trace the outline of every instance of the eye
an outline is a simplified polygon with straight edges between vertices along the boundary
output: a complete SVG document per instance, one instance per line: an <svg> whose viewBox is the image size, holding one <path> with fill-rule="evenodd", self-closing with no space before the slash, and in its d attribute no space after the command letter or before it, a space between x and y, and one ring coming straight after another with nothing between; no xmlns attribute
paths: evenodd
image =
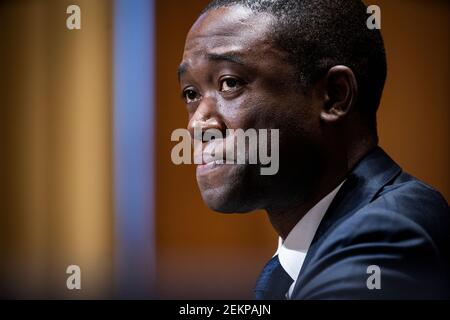
<svg viewBox="0 0 450 320"><path fill-rule="evenodd" d="M182 96L186 103L191 103L196 102L200 99L200 95L193 89L192 88L188 88L184 90Z"/></svg>
<svg viewBox="0 0 450 320"><path fill-rule="evenodd" d="M231 78L226 78L221 80L220 83L220 91L225 93L234 91L240 88L243 84L244 83L240 80L236 78L233 78L229 77Z"/></svg>

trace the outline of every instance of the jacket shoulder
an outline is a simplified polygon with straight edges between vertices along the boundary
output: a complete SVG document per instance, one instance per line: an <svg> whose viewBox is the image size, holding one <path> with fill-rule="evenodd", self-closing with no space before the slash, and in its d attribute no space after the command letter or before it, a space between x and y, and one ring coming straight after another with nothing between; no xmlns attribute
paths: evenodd
<svg viewBox="0 0 450 320"><path fill-rule="evenodd" d="M430 237L433 242L439 247L448 245L450 238L450 209L446 200L437 190L423 182L405 173L401 173L391 184L384 186L370 204L358 213L364 216L364 212L374 212L383 210L405 221L414 224L421 229L423 233Z"/></svg>
<svg viewBox="0 0 450 320"><path fill-rule="evenodd" d="M316 250L309 266L303 273L301 289L296 298L328 299L358 299L433 298L448 297L449 290L446 272L448 267L449 255L450 214L448 204L439 192L420 181L402 172L392 183L383 187L371 201L356 212L336 223L327 233ZM380 290L369 290L367 286L368 270L370 266L380 267L382 285Z"/></svg>

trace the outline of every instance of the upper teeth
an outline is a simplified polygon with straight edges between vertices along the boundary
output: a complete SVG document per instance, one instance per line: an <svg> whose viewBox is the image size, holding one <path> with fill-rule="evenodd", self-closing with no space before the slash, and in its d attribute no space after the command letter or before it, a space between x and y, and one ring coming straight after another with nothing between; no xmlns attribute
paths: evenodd
<svg viewBox="0 0 450 320"><path fill-rule="evenodd" d="M210 161L206 164L223 164L225 163L224 160L213 160L211 161Z"/></svg>

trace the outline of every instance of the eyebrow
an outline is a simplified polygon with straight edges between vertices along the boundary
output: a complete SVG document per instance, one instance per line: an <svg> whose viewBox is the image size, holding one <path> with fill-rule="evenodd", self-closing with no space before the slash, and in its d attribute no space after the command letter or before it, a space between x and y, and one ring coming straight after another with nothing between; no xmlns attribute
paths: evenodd
<svg viewBox="0 0 450 320"><path fill-rule="evenodd" d="M206 58L211 61L218 62L223 62L221 61L229 62L240 65L245 65L242 59L236 54L231 52L229 53L219 54L213 53L209 53L205 54ZM186 73L189 67L187 63L182 63L177 70L178 80L180 80L182 76Z"/></svg>
<svg viewBox="0 0 450 320"><path fill-rule="evenodd" d="M182 63L178 68L177 72L178 80L179 82L181 78L184 74L185 74L188 68L188 67L187 63Z"/></svg>
<svg viewBox="0 0 450 320"><path fill-rule="evenodd" d="M219 62L224 61L233 63L241 65L244 65L244 63L242 59L237 54L230 52L231 53L218 54L212 53L208 53L206 54L206 58L211 61Z"/></svg>

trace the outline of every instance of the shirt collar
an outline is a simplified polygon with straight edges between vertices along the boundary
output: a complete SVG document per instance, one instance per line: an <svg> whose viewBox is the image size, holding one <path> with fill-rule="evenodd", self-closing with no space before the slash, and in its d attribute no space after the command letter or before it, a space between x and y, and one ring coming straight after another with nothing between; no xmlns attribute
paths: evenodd
<svg viewBox="0 0 450 320"><path fill-rule="evenodd" d="M291 231L284 242L280 236L279 241L278 249L275 255L278 254L281 265L283 268L295 282L297 279L310 245L320 223L335 196L345 181L337 187L320 201L304 215Z"/></svg>

